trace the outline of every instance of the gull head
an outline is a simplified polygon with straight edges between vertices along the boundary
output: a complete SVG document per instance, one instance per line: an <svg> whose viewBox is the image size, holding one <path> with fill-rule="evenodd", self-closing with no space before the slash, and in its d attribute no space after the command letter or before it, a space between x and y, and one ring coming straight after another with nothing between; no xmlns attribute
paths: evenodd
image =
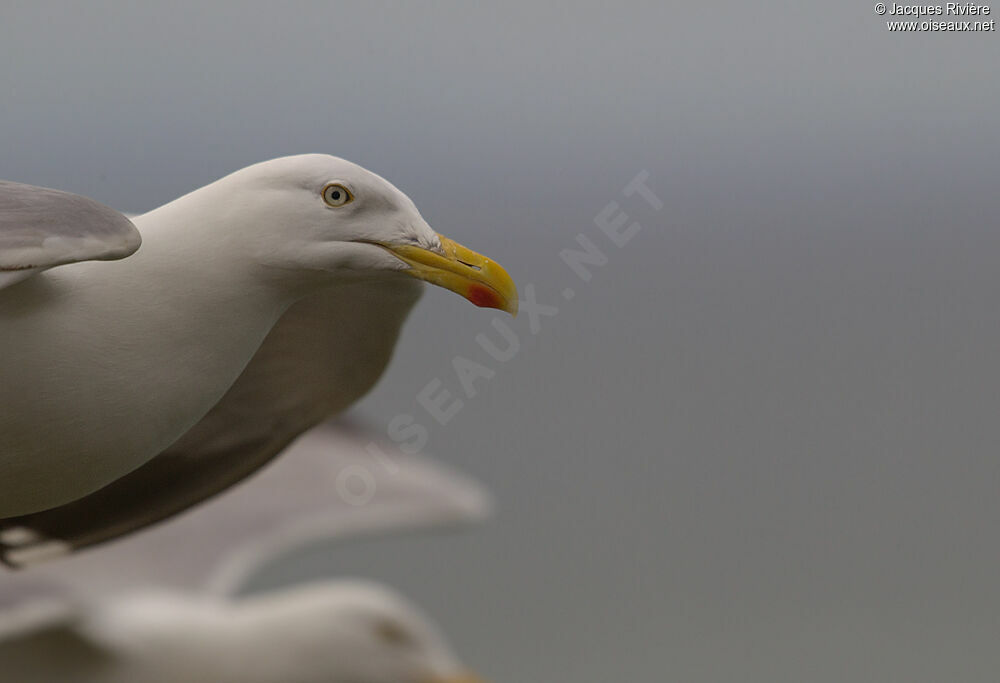
<svg viewBox="0 0 1000 683"><path fill-rule="evenodd" d="M301 669L295 679L304 683L327 683L334 681L349 683L485 683L461 664L436 626L407 600L385 586L362 580L338 580L308 584L244 599L241 610L269 644L262 646L261 651L270 651L270 662L298 662ZM274 652L277 644L284 652Z"/></svg>
<svg viewBox="0 0 1000 683"><path fill-rule="evenodd" d="M497 308L516 315L518 299L515 285L505 270L493 261L432 230L409 197L380 176L341 158L319 154L307 154L270 160L242 169L211 185L211 204L222 212L219 221L234 227L241 245L250 247L252 259L273 271L311 282L350 281L406 275L454 291L479 306Z"/></svg>

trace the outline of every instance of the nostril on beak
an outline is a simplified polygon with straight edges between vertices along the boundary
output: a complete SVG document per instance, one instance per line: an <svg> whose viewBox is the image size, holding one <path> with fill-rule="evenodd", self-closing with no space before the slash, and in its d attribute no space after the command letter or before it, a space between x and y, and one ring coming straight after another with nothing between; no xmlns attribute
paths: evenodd
<svg viewBox="0 0 1000 683"><path fill-rule="evenodd" d="M481 267L461 260L459 259L455 259L461 264L481 272Z"/></svg>

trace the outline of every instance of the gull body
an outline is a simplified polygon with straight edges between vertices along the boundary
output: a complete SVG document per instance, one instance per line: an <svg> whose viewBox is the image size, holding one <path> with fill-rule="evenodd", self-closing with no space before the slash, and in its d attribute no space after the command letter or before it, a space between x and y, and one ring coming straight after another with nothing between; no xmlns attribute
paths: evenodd
<svg viewBox="0 0 1000 683"><path fill-rule="evenodd" d="M358 368L335 396L346 405L366 389L382 371L401 324L417 295L421 279L461 292L479 305L485 287L487 304L511 310L512 283L474 262L476 255L439 236L427 225L410 199L384 179L348 161L320 154L275 159L244 169L135 219L143 246L129 257L109 262L41 263L34 252L5 269L10 278L0 296L0 517L10 517L52 508L85 496L143 465L190 431L222 399L251 362L272 329L301 300L335 315L366 299L389 334L372 343L373 351L342 349L346 364ZM90 244L95 238L58 235L42 242L48 250L65 245ZM324 193L334 185L352 197L348 205L330 206Z"/></svg>
<svg viewBox="0 0 1000 683"><path fill-rule="evenodd" d="M461 664L437 628L408 600L381 585L355 580L331 580L296 586L264 595L213 603L180 599L174 595L143 595L107 606L85 627L116 648L126 662L123 681L161 680L165 683L187 679L178 668L184 666L198 679L229 683L271 683L293 679L304 683L336 681L365 681L371 683L426 683L465 680Z"/></svg>
<svg viewBox="0 0 1000 683"><path fill-rule="evenodd" d="M68 265L16 285L1 296L3 382L0 386L0 455L2 462L0 516L53 507L88 493L135 468L166 447L204 415L235 380L269 330L290 303L290 294L254 280L252 272L242 272L223 246L198 245L196 226L178 237L170 219L174 214L193 214L195 222L207 219L199 208L206 203L196 193L136 221L145 235L143 247L133 257L112 263L91 262Z"/></svg>
<svg viewBox="0 0 1000 683"><path fill-rule="evenodd" d="M78 607L69 619L0 643L0 662L6 675L36 683L174 683L181 681L209 681L221 683L475 683L436 626L418 608L390 588L365 580L327 579L234 599L212 599L185 593L150 591L118 596Z"/></svg>
<svg viewBox="0 0 1000 683"><path fill-rule="evenodd" d="M55 508L0 520L0 563L24 567L26 557L43 559L55 556L50 549L60 548L59 556L122 536L174 515L233 485L268 463L300 435L348 407L371 388L387 366L405 318L421 294L421 284L410 278L331 287L296 302L272 329L253 359L223 398L193 428L150 461L94 493ZM31 542L16 545L4 542L7 530L30 530ZM385 451L396 451L390 443Z"/></svg>

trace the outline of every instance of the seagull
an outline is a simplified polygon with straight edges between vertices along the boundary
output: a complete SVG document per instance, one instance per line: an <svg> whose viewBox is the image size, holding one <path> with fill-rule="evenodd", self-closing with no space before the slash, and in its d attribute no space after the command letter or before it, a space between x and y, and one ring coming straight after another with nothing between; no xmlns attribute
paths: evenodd
<svg viewBox="0 0 1000 683"><path fill-rule="evenodd" d="M133 473L145 484L141 468L166 456L155 472L184 473L187 484L165 484L170 493L134 517L120 518L69 545L77 547L125 533L178 512L238 481L274 456L303 432L356 401L384 371L402 324L419 295L422 280L454 291L477 305L516 314L518 301L514 282L500 265L433 231L407 196L381 177L353 163L328 155L310 154L275 159L247 167L134 219L78 195L10 182L0 182L0 504L0 519L13 519L69 505Z"/></svg>
<svg viewBox="0 0 1000 683"><path fill-rule="evenodd" d="M355 427L326 424L304 436L287 453L244 482L204 504L155 528L26 572L0 576L0 669L5 679L43 683L175 683L180 680L237 683L482 683L459 659L438 627L417 607L389 587L364 579L323 577L257 593L247 589L268 566L316 544L382 534L469 524L484 519L491 511L491 496L476 482L421 456L397 456L389 469L365 449L370 437ZM362 502L351 486L341 487L360 471L369 471L370 493Z"/></svg>

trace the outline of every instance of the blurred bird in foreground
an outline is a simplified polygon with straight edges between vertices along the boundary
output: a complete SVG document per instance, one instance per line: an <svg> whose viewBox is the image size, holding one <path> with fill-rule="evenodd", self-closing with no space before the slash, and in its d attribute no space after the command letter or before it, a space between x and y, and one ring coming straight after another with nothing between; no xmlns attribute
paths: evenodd
<svg viewBox="0 0 1000 683"><path fill-rule="evenodd" d="M249 480L209 502L151 530L54 563L0 576L0 672L4 680L38 683L176 683L181 680L226 683L469 683L480 681L463 666L435 625L406 599L386 587L362 580L323 579L261 593L240 595L264 566L308 545L330 540L474 522L489 515L490 497L476 482L420 457L404 455L389 462L374 461L365 448L370 439L342 426L324 426L305 436L286 455Z"/></svg>
<svg viewBox="0 0 1000 683"><path fill-rule="evenodd" d="M232 485L281 452L296 436L349 406L372 387L386 367L404 321L427 281L459 293L474 303L516 313L518 298L513 282L501 266L432 231L409 198L380 177L348 161L325 155L300 155L249 166L133 220L82 196L0 181L0 461L0 561L22 567L128 533L172 515Z"/></svg>

